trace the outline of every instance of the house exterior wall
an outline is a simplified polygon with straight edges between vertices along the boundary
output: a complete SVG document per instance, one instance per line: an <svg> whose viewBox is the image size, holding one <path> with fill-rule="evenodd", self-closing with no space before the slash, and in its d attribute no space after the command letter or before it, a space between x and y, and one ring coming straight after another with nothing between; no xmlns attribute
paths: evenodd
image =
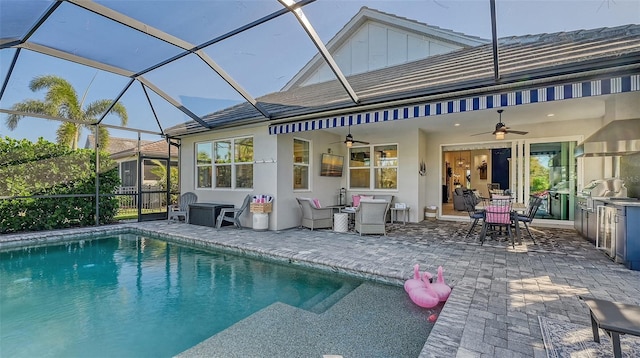
<svg viewBox="0 0 640 358"><path fill-rule="evenodd" d="M351 194L394 195L394 203L403 202L410 206L409 222L418 222L424 220L424 207L429 206L441 206L441 194L444 175L442 150L443 146L462 146L483 143L503 143L508 146L511 141L522 143L546 141L550 142L571 140L579 142L600 128L610 120L619 119L624 108L620 101L616 101L618 108L610 118L599 117L555 122L551 117L547 123L517 125L519 130L530 132L526 136L508 135L506 140L498 141L488 138L478 139L467 134L461 135L454 130L435 132L408 125L414 121L422 126L430 118L416 118L402 121L402 125L393 121L352 126L351 131L356 139L367 141L374 145L398 144L398 190L349 190L348 151L343 142L348 128L342 128L343 132L320 130L273 135L269 135L267 125L238 127L234 129L218 130L182 138L182 149L181 192L192 191L198 195L199 201L231 203L239 206L246 194L270 194L275 197L274 210L270 216L269 229L281 230L298 226L300 222L300 212L295 197L318 198L324 206L336 204L339 188L347 188L347 203L351 202ZM195 142L241 137L250 135L254 137L254 190L195 189ZM310 188L306 190L293 190L293 142L295 138L310 140ZM578 191L591 180L607 177L609 157L588 157L577 160ZM321 153L329 153L345 156L344 173L342 177L323 177L319 175ZM489 150L471 150L472 187L485 187L473 169L480 165L476 162L486 155L490 166ZM451 123L464 122L465 113L447 114L447 121ZM243 226L252 227L252 215L243 215ZM424 177L418 173L419 165L423 160L427 168ZM623 113L634 114L633 108ZM486 182L492 181L489 175Z"/></svg>
<svg viewBox="0 0 640 358"><path fill-rule="evenodd" d="M433 38L396 28L377 22L367 21L354 35L332 54L341 71L347 76L371 71L453 51L462 48L460 46L438 40ZM305 85L322 82L335 79L335 75L327 65L323 63L304 84Z"/></svg>
<svg viewBox="0 0 640 358"><path fill-rule="evenodd" d="M180 189L182 193L193 192L198 196L198 202L232 203L237 207L241 206L245 195L267 194L275 196L274 213L270 215L270 228L274 230L277 217L278 196L277 191L277 140L277 136L270 136L266 125L259 126L247 126L228 129L211 131L196 135L186 137L181 140L181 151ZM253 189L196 189L195 164L195 143L223 139L242 137L253 136L254 144L254 166ZM240 219L243 226L252 227L252 217L247 209L247 213L243 214Z"/></svg>

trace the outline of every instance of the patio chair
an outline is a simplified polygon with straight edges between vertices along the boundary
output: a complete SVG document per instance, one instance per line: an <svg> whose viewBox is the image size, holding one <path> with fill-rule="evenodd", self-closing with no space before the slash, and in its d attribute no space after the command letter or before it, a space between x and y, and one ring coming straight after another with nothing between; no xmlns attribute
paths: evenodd
<svg viewBox="0 0 640 358"><path fill-rule="evenodd" d="M248 194L245 198L241 207L239 208L221 208L216 223L216 228L220 228L223 221L232 222L235 226L237 228L241 229L242 227L239 218L246 210L249 205L252 198L252 194ZM233 214L231 216L227 216L228 212Z"/></svg>
<svg viewBox="0 0 640 358"><path fill-rule="evenodd" d="M541 197L532 195L529 201L529 205L527 211L524 215L518 214L515 223L518 226L520 222L524 223L525 228L529 236L536 245L535 239L530 230L528 225L532 223L537 212L542 203L543 198Z"/></svg>
<svg viewBox="0 0 640 358"><path fill-rule="evenodd" d="M484 208L484 222L480 238L482 246L486 236L488 233L492 236L498 234L502 234L502 228L505 228L514 249L515 247L515 241L511 229L513 216L511 210L511 200L491 200L490 204Z"/></svg>
<svg viewBox="0 0 640 358"><path fill-rule="evenodd" d="M317 208L314 204L312 199L308 198L296 198L302 214L301 222L300 226L309 228L312 230L320 228L333 228L333 208Z"/></svg>
<svg viewBox="0 0 640 358"><path fill-rule="evenodd" d="M168 207L168 220L175 220L180 221L180 217L184 217L184 222L189 223L188 217L189 211L189 205L197 202L197 195L192 192L188 192L183 194L182 194L179 200L179 205L172 205Z"/></svg>
<svg viewBox="0 0 640 358"><path fill-rule="evenodd" d="M484 218L484 211L479 211L475 209L477 202L475 195L470 192L464 194L463 197L465 209L468 213L471 220L473 220L472 224L469 230L465 236L465 239L471 234L477 225L480 220Z"/></svg>
<svg viewBox="0 0 640 358"><path fill-rule="evenodd" d="M385 200L379 199L374 199L370 200L361 200L358 208L355 213L355 229L360 235L365 234L382 234L386 236L386 225L385 225L387 213L389 209L390 203Z"/></svg>

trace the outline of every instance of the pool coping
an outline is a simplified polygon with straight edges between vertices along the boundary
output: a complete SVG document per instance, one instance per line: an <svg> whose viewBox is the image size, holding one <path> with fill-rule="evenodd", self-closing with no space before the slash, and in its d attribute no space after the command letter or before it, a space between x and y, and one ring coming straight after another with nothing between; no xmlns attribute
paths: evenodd
<svg viewBox="0 0 640 358"><path fill-rule="evenodd" d="M233 245L215 240L214 237L204 238L165 232L160 229L139 228L136 222L104 226L66 229L51 231L4 235L0 236L0 251L15 249L26 246L41 245L69 242L90 234L111 235L129 233L154 236L159 238L200 248L208 248L258 259L262 259L282 263L291 264L304 268L309 268L347 276L401 287L407 278L400 275L391 273L387 274L363 267L351 267L326 260L317 260L306 257L300 257L298 252L290 251L275 251L252 246L239 244ZM468 316L474 288L461 282L453 287L451 294L445 303L421 351L419 358L430 357L454 357L459 349L464 325L460 325Z"/></svg>

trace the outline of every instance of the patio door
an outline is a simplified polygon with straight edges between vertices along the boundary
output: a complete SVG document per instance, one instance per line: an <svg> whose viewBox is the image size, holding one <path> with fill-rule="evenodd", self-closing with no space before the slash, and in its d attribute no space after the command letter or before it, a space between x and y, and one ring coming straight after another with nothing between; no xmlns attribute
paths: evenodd
<svg viewBox="0 0 640 358"><path fill-rule="evenodd" d="M574 149L577 144L577 139L572 137L560 138L533 140L517 140L512 142L511 172L512 188L516 196L517 201L527 203L530 195L543 196L544 200L535 217L541 220L562 221L574 221L574 206L577 178L577 161L574 155Z"/></svg>
<svg viewBox="0 0 640 358"><path fill-rule="evenodd" d="M170 201L170 170L169 161L165 158L145 156L140 156L138 162L138 188L140 188L138 195L138 221L146 221L167 219L167 205Z"/></svg>

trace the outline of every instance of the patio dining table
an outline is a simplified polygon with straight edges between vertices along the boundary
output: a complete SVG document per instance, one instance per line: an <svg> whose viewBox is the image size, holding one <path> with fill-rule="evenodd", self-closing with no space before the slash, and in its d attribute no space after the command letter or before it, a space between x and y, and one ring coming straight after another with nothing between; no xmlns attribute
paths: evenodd
<svg viewBox="0 0 640 358"><path fill-rule="evenodd" d="M519 225L517 218L517 214L521 212L526 212L528 208L528 204L517 202L511 203L511 208L512 218L516 217L514 224L516 231L516 236L520 245L522 242ZM475 207L475 211L484 211L486 205L486 201L480 201Z"/></svg>

